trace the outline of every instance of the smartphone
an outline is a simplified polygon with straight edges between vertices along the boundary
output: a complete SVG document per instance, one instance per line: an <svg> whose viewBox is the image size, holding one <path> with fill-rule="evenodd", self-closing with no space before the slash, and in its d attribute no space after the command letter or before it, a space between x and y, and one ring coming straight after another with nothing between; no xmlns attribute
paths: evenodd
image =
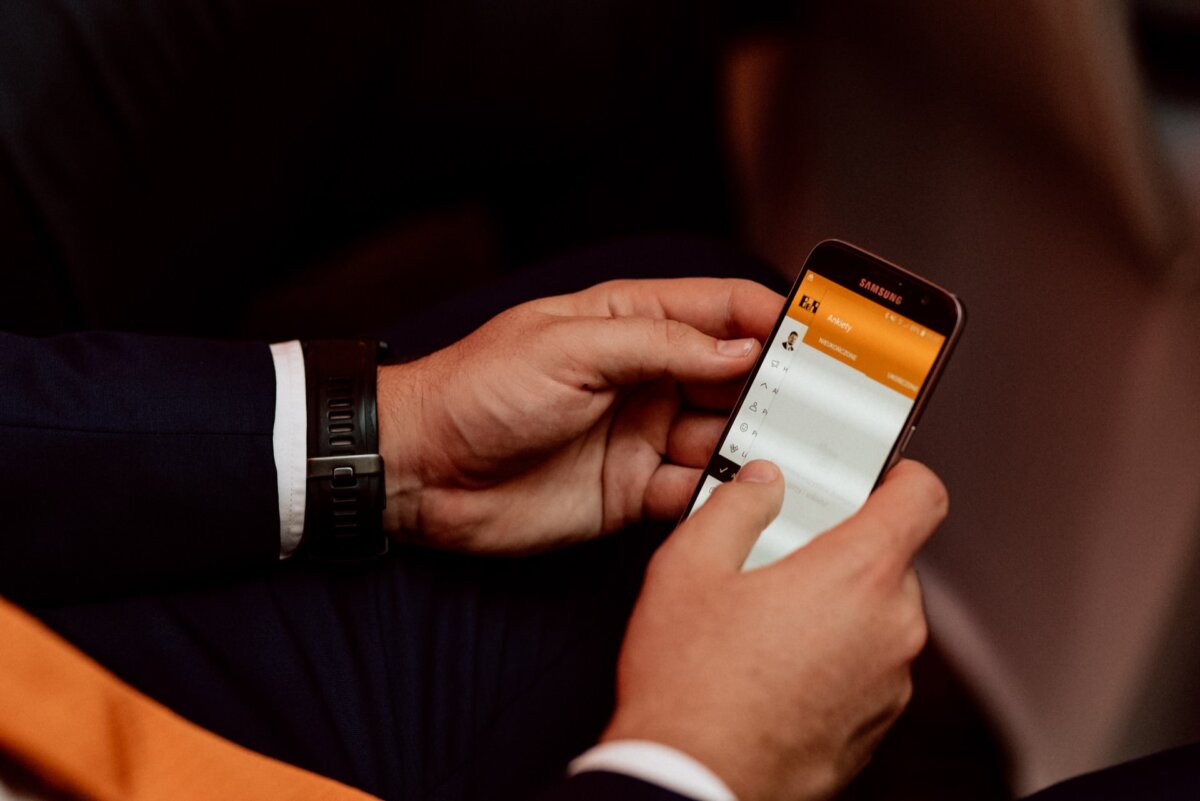
<svg viewBox="0 0 1200 801"><path fill-rule="evenodd" d="M810 253L698 485L684 517L696 512L719 484L733 479L742 465L753 459L769 459L781 469L786 485L782 511L756 542L742 569L761 567L784 557L854 514L904 451L966 322L962 301L944 289L874 255L844 242L832 240L821 243Z"/></svg>

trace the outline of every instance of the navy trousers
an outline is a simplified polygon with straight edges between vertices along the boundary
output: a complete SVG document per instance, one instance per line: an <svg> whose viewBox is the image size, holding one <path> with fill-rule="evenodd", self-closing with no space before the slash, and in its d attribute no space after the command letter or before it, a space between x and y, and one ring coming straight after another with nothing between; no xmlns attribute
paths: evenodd
<svg viewBox="0 0 1200 801"><path fill-rule="evenodd" d="M613 705L612 677L624 623L638 586L641 569L661 530L646 528L591 545L533 559L487 561L400 547L381 563L360 569L335 571L296 563L266 574L200 590L35 611L50 625L130 683L199 724L259 752L296 764L390 799L530 798L560 775L566 762L595 741Z"/></svg>

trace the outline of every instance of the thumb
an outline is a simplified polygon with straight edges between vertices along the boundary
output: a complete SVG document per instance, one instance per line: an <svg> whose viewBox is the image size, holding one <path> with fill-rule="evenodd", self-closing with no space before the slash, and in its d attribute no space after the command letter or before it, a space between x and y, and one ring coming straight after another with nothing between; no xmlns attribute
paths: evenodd
<svg viewBox="0 0 1200 801"><path fill-rule="evenodd" d="M716 488L709 500L676 530L671 539L673 547L685 549L690 556L717 570L736 570L741 567L758 537L780 512L784 494L784 482L780 470L770 462L758 459L743 466L733 481Z"/></svg>

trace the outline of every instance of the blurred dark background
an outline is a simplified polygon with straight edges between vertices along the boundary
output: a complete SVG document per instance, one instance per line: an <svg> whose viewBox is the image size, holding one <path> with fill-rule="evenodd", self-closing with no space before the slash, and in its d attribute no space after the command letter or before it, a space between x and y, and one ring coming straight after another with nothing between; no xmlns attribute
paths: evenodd
<svg viewBox="0 0 1200 801"><path fill-rule="evenodd" d="M1178 0L896 4L873 0L787 2L415 3L384 10L372 3L180 2L173 4L48 4L40 16L0 7L1 218L6 285L0 303L3 329L34 334L89 328L272 339L369 334L562 252L619 237L673 232L732 241L763 255L791 277L818 240L846 238L940 282L966 299L971 323L913 448L947 479L954 513L922 561L935 645L917 666L917 700L847 798L1006 798L1082 771L1200 737L1200 324L1194 311L1200 279L1200 4Z"/></svg>

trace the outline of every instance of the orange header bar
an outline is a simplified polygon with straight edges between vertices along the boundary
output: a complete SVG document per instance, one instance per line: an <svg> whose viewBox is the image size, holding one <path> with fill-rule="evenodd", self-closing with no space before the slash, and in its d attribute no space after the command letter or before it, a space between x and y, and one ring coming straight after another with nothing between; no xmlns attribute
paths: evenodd
<svg viewBox="0 0 1200 801"><path fill-rule="evenodd" d="M943 336L860 295L810 271L787 313L790 317L808 326L803 343L858 370L879 383L914 400L925 380L944 342Z"/></svg>

